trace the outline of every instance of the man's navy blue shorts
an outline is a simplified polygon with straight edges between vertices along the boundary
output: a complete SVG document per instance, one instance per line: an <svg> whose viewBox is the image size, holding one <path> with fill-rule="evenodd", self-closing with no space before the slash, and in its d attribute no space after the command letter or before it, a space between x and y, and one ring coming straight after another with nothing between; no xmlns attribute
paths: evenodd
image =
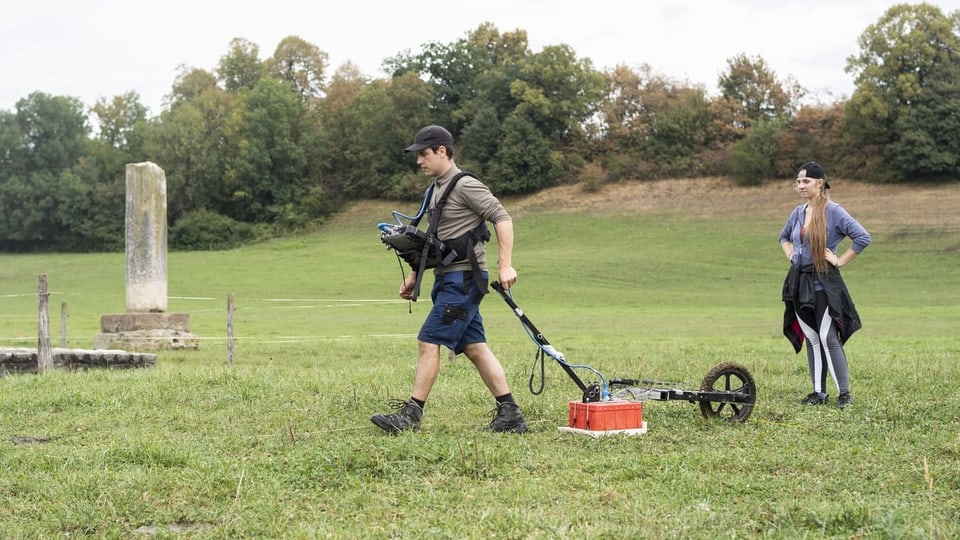
<svg viewBox="0 0 960 540"><path fill-rule="evenodd" d="M420 341L446 346L459 355L468 344L486 342L482 317L479 311L479 303L474 303L473 298L480 298L478 287L471 272L457 271L437 276L431 293L433 306L421 328L418 337ZM487 272L483 272L483 278L487 279Z"/></svg>

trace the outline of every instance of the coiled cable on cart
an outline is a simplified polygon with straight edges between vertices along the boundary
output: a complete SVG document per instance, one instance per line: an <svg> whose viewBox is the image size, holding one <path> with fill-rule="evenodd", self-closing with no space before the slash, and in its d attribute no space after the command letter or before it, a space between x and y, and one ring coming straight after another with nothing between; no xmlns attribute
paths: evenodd
<svg viewBox="0 0 960 540"><path fill-rule="evenodd" d="M601 372L591 366L583 364L571 364L566 361L563 353L557 350L550 343L544 344L539 341L527 324L526 325L521 318L521 325L528 336L538 347L534 363L531 369L528 385L530 392L535 395L541 394L545 388L545 357L549 356L562 365L574 369L581 369L589 371L598 377L601 382L601 396L606 397L610 395L608 382ZM540 370L540 386L536 390L534 387L534 381L536 374L538 363ZM512 301L514 299L512 289L506 291Z"/></svg>

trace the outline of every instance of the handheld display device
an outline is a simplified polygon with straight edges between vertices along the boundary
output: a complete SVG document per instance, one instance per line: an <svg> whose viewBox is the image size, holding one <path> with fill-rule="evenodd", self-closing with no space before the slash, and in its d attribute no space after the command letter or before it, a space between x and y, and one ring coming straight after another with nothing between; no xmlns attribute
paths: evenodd
<svg viewBox="0 0 960 540"><path fill-rule="evenodd" d="M435 268L441 261L440 253L445 251L442 242L413 225L405 225L401 224L393 225L381 223L379 227L381 232L380 240L387 248L396 251L398 256L415 268L421 268L421 258L427 256L422 268L426 269Z"/></svg>

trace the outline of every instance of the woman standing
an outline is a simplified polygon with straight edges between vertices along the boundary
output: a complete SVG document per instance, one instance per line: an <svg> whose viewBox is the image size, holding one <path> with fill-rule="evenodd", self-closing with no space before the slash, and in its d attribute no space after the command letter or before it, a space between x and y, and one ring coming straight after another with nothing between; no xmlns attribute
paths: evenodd
<svg viewBox="0 0 960 540"><path fill-rule="evenodd" d="M850 391L848 364L843 347L849 337L861 327L859 316L838 269L854 260L871 242L871 236L841 205L830 200L827 191L830 187L822 167L814 161L800 166L797 177L797 190L805 201L792 211L780 234L780 245L791 265L784 283L782 299L785 304L783 332L799 354L804 340L807 345L807 357L813 389L800 403L807 405L827 404L829 398L825 388L828 369L836 384L838 392L837 404L842 409L854 403ZM851 246L841 255L837 255L837 247L845 237L851 239Z"/></svg>

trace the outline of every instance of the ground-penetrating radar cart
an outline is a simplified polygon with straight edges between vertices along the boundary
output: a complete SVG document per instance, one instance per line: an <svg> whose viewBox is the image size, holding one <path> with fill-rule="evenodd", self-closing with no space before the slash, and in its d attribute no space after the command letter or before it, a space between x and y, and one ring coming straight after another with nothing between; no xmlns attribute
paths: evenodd
<svg viewBox="0 0 960 540"><path fill-rule="evenodd" d="M637 379L607 379L595 369L588 366L569 364L562 353L553 347L515 302L510 291L504 289L499 282L492 282L491 286L511 308L539 349L538 357L542 360L545 355L553 358L582 391L582 402L570 402L570 429L582 428L586 432L598 427L600 431L635 428L645 430L645 425L627 426L617 424L631 421L629 415L632 410L640 410L640 403L647 400L666 401L685 401L699 404L702 415L708 418L715 418L733 422L745 422L753 411L757 393L756 385L749 371L739 363L727 362L716 365L707 372L698 390L680 389L666 383ZM604 421L598 426L589 426L589 414L605 412L601 407L607 403L611 409L619 409L616 416L598 415ZM586 369L601 380L588 385L575 373L577 368ZM622 410L629 416L624 419ZM637 403L635 409L628 406Z"/></svg>
<svg viewBox="0 0 960 540"><path fill-rule="evenodd" d="M495 280L490 285L508 304L538 348L538 357L542 370L546 355L553 358L577 385L582 393L582 399L570 402L569 427L559 428L592 434L624 432L641 433L646 431L646 425L642 420L642 403L649 400L664 401L685 401L699 404L702 416L743 423L752 413L756 399L757 389L750 372L742 365L732 362L718 364L709 370L702 381L699 390L681 389L678 385L638 379L606 379L597 369L584 365L574 365L567 362L563 354L553 347L513 300L512 293ZM396 223L378 223L381 241L389 249L395 251L399 260L405 261L417 271L418 281L413 296L414 302L419 291L419 280L425 270L458 258L460 253L472 252L472 246L456 248L447 246L434 235L430 226L425 232L417 227L425 212L433 188L431 184L416 216L407 216L398 212L393 212ZM594 374L600 381L587 385L576 373L575 369L585 369ZM463 174L458 174L436 204L436 212L440 211L453 183ZM431 218L438 221L439 215L434 213ZM531 392L538 393L533 387L531 375ZM408 219L410 224L404 224L402 219Z"/></svg>

